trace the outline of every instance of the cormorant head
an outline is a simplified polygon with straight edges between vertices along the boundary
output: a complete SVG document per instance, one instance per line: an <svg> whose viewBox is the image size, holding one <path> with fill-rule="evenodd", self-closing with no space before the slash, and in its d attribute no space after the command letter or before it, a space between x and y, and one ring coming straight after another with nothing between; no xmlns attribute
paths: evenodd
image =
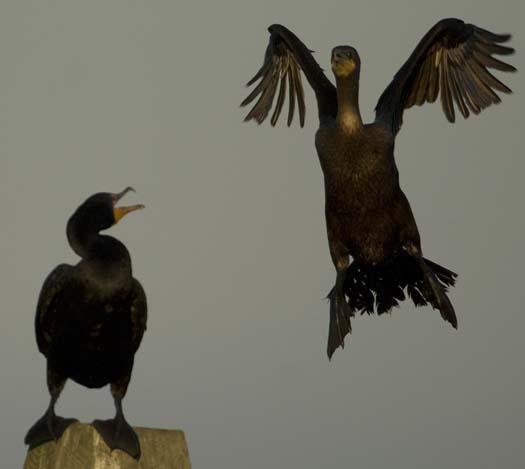
<svg viewBox="0 0 525 469"><path fill-rule="evenodd" d="M332 49L331 64L334 75L338 78L345 78L359 71L360 67L360 59L358 53L353 47L347 46L338 46Z"/></svg>
<svg viewBox="0 0 525 469"><path fill-rule="evenodd" d="M82 226L86 227L86 225L97 232L109 228L118 222L126 214L136 210L144 208L144 205L140 204L128 206L116 207L116 205L121 198L130 191L134 191L133 187L129 187L118 193L98 193L91 196L76 210L70 221L74 220Z"/></svg>

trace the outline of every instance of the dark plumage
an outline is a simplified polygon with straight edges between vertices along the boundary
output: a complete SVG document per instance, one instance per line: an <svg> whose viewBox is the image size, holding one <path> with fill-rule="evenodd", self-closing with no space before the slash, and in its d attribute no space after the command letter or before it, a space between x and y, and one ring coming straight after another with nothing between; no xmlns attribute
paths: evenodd
<svg viewBox="0 0 525 469"><path fill-rule="evenodd" d="M134 358L146 328L147 312L146 296L139 282L133 278L130 255L124 244L112 237L99 234L99 231L109 228L127 213L142 208L142 204L115 208L116 203L132 188L128 188L118 194L98 193L88 198L76 211L69 220L67 227L68 240L72 248L83 259L74 266L63 264L56 267L45 280L38 301L35 322L36 337L39 350L47 359L47 380L51 398L50 406L45 414L28 432L25 441L32 447L60 437L65 429L76 420L57 417L54 413L55 403L68 378L89 388L98 388L110 384L117 411L115 419L104 421L95 421L94 425L110 447L122 449L138 460L140 456L140 448L137 436L124 418L121 402L126 392L131 376Z"/></svg>
<svg viewBox="0 0 525 469"><path fill-rule="evenodd" d="M360 59L356 50L348 46L335 47L332 52L332 67L336 80L336 87L328 80L308 49L291 31L280 25L273 25L269 28L270 38L263 65L248 85L261 80L241 105L246 105L258 98L245 120L254 120L260 124L267 118L277 93L277 99L270 123L275 126L283 107L288 87L289 95L288 125L292 123L297 99L300 123L304 125L305 107L301 76L303 72L316 95L320 125L315 140L325 182L325 210L330 251L337 273L336 283L330 294L330 322L327 352L330 358L338 346L344 347L344 338L351 329L350 319L356 312L385 313L405 298L405 291L417 306L430 304L441 312L442 317L456 328L457 318L445 290L454 284L456 274L423 258L419 234L409 203L399 185L399 177L394 158L395 138L401 126L404 110L412 106L435 101L440 94L444 112L450 123L455 121L454 103L465 118L501 100L494 90L510 94L510 89L491 74L487 68L514 72L514 67L494 58L494 54L507 55L513 53L513 49L502 44L510 39L510 35L498 35L457 19L444 19L431 28L382 94L376 106L376 120L370 124L363 124L358 103Z"/></svg>

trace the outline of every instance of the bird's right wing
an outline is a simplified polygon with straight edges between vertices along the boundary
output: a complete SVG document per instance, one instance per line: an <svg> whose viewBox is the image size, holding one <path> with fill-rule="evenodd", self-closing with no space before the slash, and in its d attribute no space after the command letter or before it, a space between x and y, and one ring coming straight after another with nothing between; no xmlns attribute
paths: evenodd
<svg viewBox="0 0 525 469"><path fill-rule="evenodd" d="M246 117L244 121L254 120L260 124L266 119L273 105L274 99L278 89L277 100L271 119L272 127L276 124L281 113L286 96L287 83L289 92L289 103L287 123L289 127L293 120L297 98L300 126L304 127L305 113L305 105L304 92L301 77L302 70L316 95L320 120L324 116L336 117L337 112L337 99L336 88L328 79L321 68L312 56L312 52L289 30L283 26L275 24L269 27L270 37L266 51L263 65L257 73L246 85L250 86L260 80L248 96L240 105L245 107L258 97L257 101Z"/></svg>
<svg viewBox="0 0 525 469"><path fill-rule="evenodd" d="M72 266L65 264L60 264L50 273L44 282L38 300L35 319L35 329L37 344L40 352L47 356L50 343L53 337L56 326L56 311L57 303L65 285L68 280Z"/></svg>
<svg viewBox="0 0 525 469"><path fill-rule="evenodd" d="M145 293L141 285L137 279L133 279L133 286L131 294L132 295L131 302L132 342L135 352L140 345L142 338L147 326L147 301Z"/></svg>

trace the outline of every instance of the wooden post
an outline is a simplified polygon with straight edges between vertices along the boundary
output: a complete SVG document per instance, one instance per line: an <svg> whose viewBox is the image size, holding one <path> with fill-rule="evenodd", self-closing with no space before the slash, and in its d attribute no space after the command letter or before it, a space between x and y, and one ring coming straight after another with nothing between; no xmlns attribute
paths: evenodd
<svg viewBox="0 0 525 469"><path fill-rule="evenodd" d="M57 442L50 442L35 448L29 451L23 469L147 469L151 468L160 469L192 469L184 433L178 430L167 430L144 428L138 427L134 429L139 437L142 454L139 462L120 450L111 451L93 427L87 424L77 423L71 425Z"/></svg>

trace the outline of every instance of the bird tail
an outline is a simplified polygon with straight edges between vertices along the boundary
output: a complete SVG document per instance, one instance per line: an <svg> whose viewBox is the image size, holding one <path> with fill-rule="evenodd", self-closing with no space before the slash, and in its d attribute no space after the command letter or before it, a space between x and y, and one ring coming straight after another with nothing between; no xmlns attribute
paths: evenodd
<svg viewBox="0 0 525 469"><path fill-rule="evenodd" d="M447 289L454 285L457 274L427 259L422 259L430 269L430 273L425 274L415 258L404 251L402 251L381 264L369 265L356 261L352 262L347 271L344 290L353 313L383 314L398 306L400 302L405 300L407 295L417 307L429 304L435 309L439 309L443 318L457 329L457 319L453 308L446 294Z"/></svg>

